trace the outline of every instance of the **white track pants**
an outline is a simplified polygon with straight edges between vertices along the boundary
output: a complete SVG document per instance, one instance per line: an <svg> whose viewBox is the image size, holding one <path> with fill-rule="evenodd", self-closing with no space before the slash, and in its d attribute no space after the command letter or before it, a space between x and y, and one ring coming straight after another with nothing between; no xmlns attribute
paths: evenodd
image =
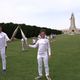
<svg viewBox="0 0 80 80"><path fill-rule="evenodd" d="M42 55L44 56L38 55L37 59L38 61L38 72L39 76L42 76L42 67L44 63L45 75L46 76L50 75L49 74L49 70L48 61L48 55Z"/></svg>
<svg viewBox="0 0 80 80"><path fill-rule="evenodd" d="M0 48L0 52L2 61L2 69L5 70L6 68L6 61L5 52L5 48L4 46L1 50Z"/></svg>

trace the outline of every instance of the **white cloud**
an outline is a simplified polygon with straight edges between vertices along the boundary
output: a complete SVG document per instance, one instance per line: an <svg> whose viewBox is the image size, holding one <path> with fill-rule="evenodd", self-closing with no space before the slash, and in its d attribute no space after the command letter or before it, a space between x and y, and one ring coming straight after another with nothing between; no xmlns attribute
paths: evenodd
<svg viewBox="0 0 80 80"><path fill-rule="evenodd" d="M0 0L0 22L10 22L23 23L32 25L47 26L53 28L59 29L68 28L69 26L69 19L72 12L76 13L75 14L77 26L80 26L79 22L80 18L79 20L80 13L79 15L80 8L79 10L80 6L80 0Z"/></svg>

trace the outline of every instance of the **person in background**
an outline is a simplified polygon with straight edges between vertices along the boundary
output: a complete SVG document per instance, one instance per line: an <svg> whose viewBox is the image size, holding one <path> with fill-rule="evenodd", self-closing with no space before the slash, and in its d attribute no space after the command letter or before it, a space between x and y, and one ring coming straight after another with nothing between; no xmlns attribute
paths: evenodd
<svg viewBox="0 0 80 80"><path fill-rule="evenodd" d="M24 38L21 39L22 50L23 52L26 48L27 42L27 38L24 39Z"/></svg>
<svg viewBox="0 0 80 80"><path fill-rule="evenodd" d="M37 58L38 66L38 76L34 79L39 80L42 78L43 75L42 72L42 66L44 62L45 74L47 80L51 80L49 72L49 69L48 60L51 55L51 50L49 41L46 37L45 39L46 33L44 29L43 29L40 31L39 38L35 44L34 45L30 45L29 43L29 47L34 48L38 47L36 48L38 48Z"/></svg>
<svg viewBox="0 0 80 80"><path fill-rule="evenodd" d="M37 38L33 37L32 42L34 45L36 43L36 39Z"/></svg>

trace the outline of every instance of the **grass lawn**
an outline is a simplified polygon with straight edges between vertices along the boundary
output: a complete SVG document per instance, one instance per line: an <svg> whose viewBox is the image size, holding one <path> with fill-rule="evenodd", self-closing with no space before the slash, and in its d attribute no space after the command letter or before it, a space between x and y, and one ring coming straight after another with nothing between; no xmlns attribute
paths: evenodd
<svg viewBox="0 0 80 80"><path fill-rule="evenodd" d="M52 80L80 80L80 35L60 35L56 37L51 44L52 54L52 56L49 61L50 71L50 73ZM17 41L9 43L7 50L7 70L6 74L3 74L2 72L1 57L0 60L0 80L34 80L34 79L37 75L37 62L36 57L37 53L37 49L33 49L29 48L25 51L23 53L21 50L21 44L19 40L17 40ZM31 39L28 39L29 43L31 43ZM42 80L46 80L44 76Z"/></svg>

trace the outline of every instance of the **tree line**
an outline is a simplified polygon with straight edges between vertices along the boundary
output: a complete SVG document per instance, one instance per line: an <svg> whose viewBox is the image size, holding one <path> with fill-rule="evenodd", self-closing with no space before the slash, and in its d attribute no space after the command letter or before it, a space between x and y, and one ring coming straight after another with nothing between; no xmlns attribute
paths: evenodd
<svg viewBox="0 0 80 80"><path fill-rule="evenodd" d="M35 26L28 25L24 24L20 24L8 23L0 23L0 26L4 27L3 28L3 32L4 30L5 34L6 32L10 39L14 31L17 27L19 24L19 26L22 30L27 38L33 37L37 37L41 29L45 29L46 31L47 36L48 35L53 34L59 35L57 34L62 34L62 31L58 30L56 30L48 28ZM15 37L19 39L21 39L22 38L21 33L19 28Z"/></svg>

